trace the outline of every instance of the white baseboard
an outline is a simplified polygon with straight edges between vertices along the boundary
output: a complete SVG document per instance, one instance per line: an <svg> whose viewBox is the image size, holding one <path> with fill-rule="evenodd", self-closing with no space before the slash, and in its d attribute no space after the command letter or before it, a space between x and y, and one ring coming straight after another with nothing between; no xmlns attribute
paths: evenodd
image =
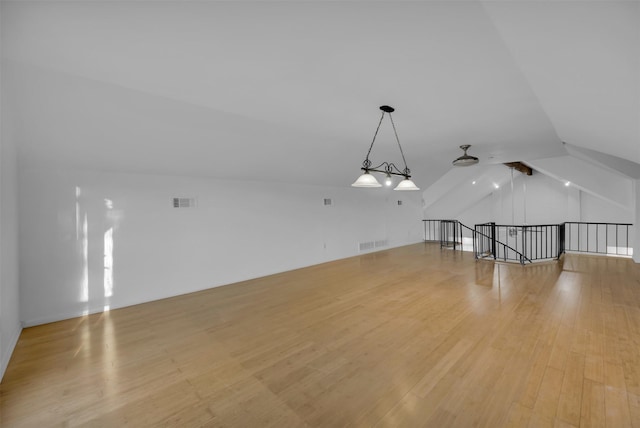
<svg viewBox="0 0 640 428"><path fill-rule="evenodd" d="M102 312L104 311L104 307L103 307L80 311L70 312L39 318L23 321L23 327L26 328L51 323L84 316Z"/></svg>
<svg viewBox="0 0 640 428"><path fill-rule="evenodd" d="M21 326L17 326L9 340L8 346L4 349L2 354L0 357L0 383L7 368L11 357L16 346L22 330Z"/></svg>

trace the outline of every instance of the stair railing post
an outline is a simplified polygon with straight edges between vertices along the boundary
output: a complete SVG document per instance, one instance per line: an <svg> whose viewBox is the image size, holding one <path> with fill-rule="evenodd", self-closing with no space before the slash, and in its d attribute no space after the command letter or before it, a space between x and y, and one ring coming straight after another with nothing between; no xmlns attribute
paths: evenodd
<svg viewBox="0 0 640 428"><path fill-rule="evenodd" d="M496 249L496 226L495 222L491 222L491 248L494 259L495 260L497 256Z"/></svg>
<svg viewBox="0 0 640 428"><path fill-rule="evenodd" d="M477 239L475 227L476 228L478 226L474 226L474 229L472 233L473 245L474 256L477 261L478 258L478 254L476 242L476 237Z"/></svg>
<svg viewBox="0 0 640 428"><path fill-rule="evenodd" d="M524 255L526 254L526 248L527 250L526 244L527 246L527 241L525 228L523 225L522 230L522 237L521 241L522 245L522 249L521 254ZM531 251L529 256L532 257L533 257L533 251ZM531 240L532 242L529 244L533 243L533 235L532 237L531 235ZM536 241L538 237L536 235Z"/></svg>

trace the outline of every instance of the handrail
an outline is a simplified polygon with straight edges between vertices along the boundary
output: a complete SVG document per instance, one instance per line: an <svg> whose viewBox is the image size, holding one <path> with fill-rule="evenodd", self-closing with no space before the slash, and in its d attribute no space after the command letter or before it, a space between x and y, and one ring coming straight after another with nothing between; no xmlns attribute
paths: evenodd
<svg viewBox="0 0 640 428"><path fill-rule="evenodd" d="M630 256L630 239L629 237L632 233L633 224L629 223L582 222L581 222L568 221L562 224L566 237L566 242L565 251L624 256Z"/></svg>
<svg viewBox="0 0 640 428"><path fill-rule="evenodd" d="M481 258L480 255L492 255L496 259L533 263L534 260L559 259L565 252L581 252L627 256L631 256L630 238L634 225L630 223L568 222L556 224L522 225L497 225L491 222L477 224L472 228L456 220L450 219L445 220L425 219L425 241L430 240L440 241L441 247L451 247L455 250L458 244L467 238L463 238L463 229L472 231L473 249L476 258ZM426 236L429 228L429 237Z"/></svg>
<svg viewBox="0 0 640 428"><path fill-rule="evenodd" d="M446 219L423 219L424 227L424 241L440 241L439 231L440 225L443 222L453 222L456 220Z"/></svg>
<svg viewBox="0 0 640 428"><path fill-rule="evenodd" d="M515 253L519 257L521 265L527 262L532 263L531 259L519 251L505 243L498 240L491 236L487 235L468 226L457 220L443 219L423 219L426 228L426 222L449 222L457 224L467 229L473 233L474 251L475 257L478 258L478 253L476 247L476 234L480 235L502 246L504 253L506 254L506 249L508 249ZM440 236L441 247L444 240L443 236ZM494 253L494 259L498 258ZM426 239L426 230L425 231L425 241ZM491 226L491 223L486 224ZM460 237L462 234L460 231ZM455 248L455 242L454 244L454 250Z"/></svg>
<svg viewBox="0 0 640 428"><path fill-rule="evenodd" d="M581 222L571 221L567 221L562 224L570 223L571 224L579 224L600 225L610 225L629 226L633 226L633 224L631 223L618 223L598 222Z"/></svg>
<svg viewBox="0 0 640 428"><path fill-rule="evenodd" d="M469 227L460 222L458 222L459 224L468 229L472 231L476 234L479 234L489 239L491 239L497 243L503 246L503 249L508 248L520 256L520 263L524 265L524 260L529 261L529 263L533 263L532 260L517 250L506 244L490 236ZM494 255L494 260L495 258L495 253ZM475 243L475 239L474 237L474 241ZM477 252L476 255L477 257Z"/></svg>
<svg viewBox="0 0 640 428"><path fill-rule="evenodd" d="M565 252L564 247L564 224L506 224L500 224L486 223L478 226L492 228L491 233L497 236L505 238L507 243L515 241L515 247L521 249L522 253L527 254L531 260L548 260L553 258L557 259Z"/></svg>

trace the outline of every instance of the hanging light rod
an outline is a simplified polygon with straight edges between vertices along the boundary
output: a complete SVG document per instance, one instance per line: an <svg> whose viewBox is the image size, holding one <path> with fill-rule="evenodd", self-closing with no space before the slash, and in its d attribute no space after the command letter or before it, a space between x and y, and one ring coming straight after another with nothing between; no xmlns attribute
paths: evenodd
<svg viewBox="0 0 640 428"><path fill-rule="evenodd" d="M420 190L411 179L411 174L406 162L391 113L396 110L392 107L384 105L379 107L382 113L376 130L373 139L361 168L365 172L351 185L354 187L383 187L371 173L372 172L382 173L386 175L385 183L389 186L392 184L391 176L401 176L405 178L393 189L399 191ZM404 169L400 169L394 164L390 162L383 162L376 166L372 166L373 164L369 158L379 130L385 115L388 114L393 128L394 133L404 164Z"/></svg>

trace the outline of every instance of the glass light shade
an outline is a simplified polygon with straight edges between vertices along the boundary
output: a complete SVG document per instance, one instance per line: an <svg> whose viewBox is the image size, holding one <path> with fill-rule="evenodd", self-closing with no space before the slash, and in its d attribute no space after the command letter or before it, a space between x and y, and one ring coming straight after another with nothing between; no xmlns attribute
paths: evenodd
<svg viewBox="0 0 640 428"><path fill-rule="evenodd" d="M458 158L451 163L455 166L469 166L477 164L479 161L479 159L475 157L466 155Z"/></svg>
<svg viewBox="0 0 640 428"><path fill-rule="evenodd" d="M420 190L411 179L403 179L394 189L394 190L403 191L407 191Z"/></svg>
<svg viewBox="0 0 640 428"><path fill-rule="evenodd" d="M390 186L393 184L393 181L390 175L388 174L387 173L384 184L389 187Z"/></svg>
<svg viewBox="0 0 640 428"><path fill-rule="evenodd" d="M470 145L461 145L460 148L464 151L464 155L456 159L452 162L454 166L469 166L477 164L479 160L477 157L471 156L467 154L467 150L472 146Z"/></svg>
<svg viewBox="0 0 640 428"><path fill-rule="evenodd" d="M367 172L366 172L360 176L352 185L352 187L381 187L382 185L378 182L374 176Z"/></svg>

